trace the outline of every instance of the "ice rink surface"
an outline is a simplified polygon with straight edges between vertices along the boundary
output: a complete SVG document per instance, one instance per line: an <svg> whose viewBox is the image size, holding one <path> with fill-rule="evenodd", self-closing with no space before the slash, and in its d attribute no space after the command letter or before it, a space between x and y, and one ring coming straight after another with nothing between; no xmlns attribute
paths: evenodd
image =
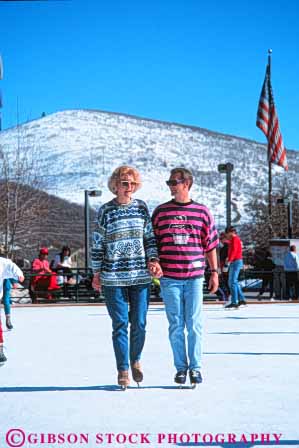
<svg viewBox="0 0 299 448"><path fill-rule="evenodd" d="M0 370L1 382L0 447L16 446L33 447L146 447L197 446L234 448L262 446L299 446L299 304L253 304L241 309L229 311L218 305L204 305L204 366L202 371L204 382L195 390L177 388L173 381L175 372L168 337L168 326L163 305L151 305L148 314L147 338L142 359L145 377L140 389L134 382L125 393L116 386L116 370L111 338L111 322L104 306L13 307L12 312L13 330L4 332L7 362Z"/></svg>

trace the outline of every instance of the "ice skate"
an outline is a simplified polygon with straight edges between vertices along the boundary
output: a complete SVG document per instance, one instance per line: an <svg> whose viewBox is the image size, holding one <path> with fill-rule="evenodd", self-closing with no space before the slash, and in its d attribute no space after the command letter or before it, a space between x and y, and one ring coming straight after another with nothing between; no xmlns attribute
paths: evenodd
<svg viewBox="0 0 299 448"><path fill-rule="evenodd" d="M238 309L239 307L240 306L236 303L229 303L225 305L224 308L225 309Z"/></svg>
<svg viewBox="0 0 299 448"><path fill-rule="evenodd" d="M6 326L8 330L12 330L13 328L13 324L12 326L10 315L6 315Z"/></svg>
<svg viewBox="0 0 299 448"><path fill-rule="evenodd" d="M138 385L139 388L139 382L140 384L143 380L143 374L140 361L135 361L135 362L131 364L132 375L133 379Z"/></svg>
<svg viewBox="0 0 299 448"><path fill-rule="evenodd" d="M192 389L195 389L198 384L202 383L202 378L201 373L199 370L193 369L194 370L190 370L189 374L191 386Z"/></svg>
<svg viewBox="0 0 299 448"><path fill-rule="evenodd" d="M183 370L185 371L178 371L175 376L174 381L179 385L181 389L184 384L185 384L187 375L187 371Z"/></svg>
<svg viewBox="0 0 299 448"><path fill-rule="evenodd" d="M3 350L3 346L1 344L0 347L0 365L4 364L7 360L6 356L5 355Z"/></svg>
<svg viewBox="0 0 299 448"><path fill-rule="evenodd" d="M127 370L123 370L125 371L119 371L118 374L118 385L122 387L121 388L122 390L126 390L130 383L129 374Z"/></svg>

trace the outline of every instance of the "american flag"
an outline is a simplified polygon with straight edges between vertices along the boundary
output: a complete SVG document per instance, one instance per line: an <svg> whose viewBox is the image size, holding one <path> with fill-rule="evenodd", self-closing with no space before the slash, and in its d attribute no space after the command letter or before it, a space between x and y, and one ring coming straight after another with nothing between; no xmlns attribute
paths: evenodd
<svg viewBox="0 0 299 448"><path fill-rule="evenodd" d="M288 167L286 155L286 150L284 146L279 126L279 122L274 102L273 92L272 90L270 74L270 63L268 62L266 70L266 74L261 93L258 108L256 125L261 129L267 138L268 142L268 160L272 163L274 163L282 167L287 171Z"/></svg>

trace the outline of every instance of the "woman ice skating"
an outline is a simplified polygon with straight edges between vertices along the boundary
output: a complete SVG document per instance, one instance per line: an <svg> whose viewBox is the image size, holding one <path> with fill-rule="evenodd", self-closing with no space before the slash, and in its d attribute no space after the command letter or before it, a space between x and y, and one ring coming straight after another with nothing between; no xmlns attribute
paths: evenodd
<svg viewBox="0 0 299 448"><path fill-rule="evenodd" d="M0 257L0 299L2 298L3 292L3 283L4 279L14 279L22 283L24 281L24 277L23 273L19 267L14 263L10 260L5 258ZM0 319L0 364L6 363L7 359L3 351L3 334L1 322L1 317Z"/></svg>
<svg viewBox="0 0 299 448"><path fill-rule="evenodd" d="M112 339L118 373L117 383L124 389L130 384L129 369L130 363L133 380L139 384L144 379L140 361L141 355L145 340L146 326L146 319L149 301L151 274L157 276L162 274L158 259L156 244L148 208L142 200L132 198L132 196L141 186L140 173L135 169L128 166L121 166L114 171L108 181L108 186L110 190L116 197L101 207L98 214L97 228L93 235L92 262L94 275L93 286L98 291L102 286L108 312L112 320ZM130 322L130 334L128 337L128 328Z"/></svg>

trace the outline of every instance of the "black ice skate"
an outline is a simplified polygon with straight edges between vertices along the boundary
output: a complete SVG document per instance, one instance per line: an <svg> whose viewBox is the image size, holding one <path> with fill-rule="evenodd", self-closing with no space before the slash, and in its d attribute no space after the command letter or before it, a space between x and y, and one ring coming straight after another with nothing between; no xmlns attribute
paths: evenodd
<svg viewBox="0 0 299 448"><path fill-rule="evenodd" d="M8 330L12 330L13 328L13 326L11 320L10 315L6 315L6 326Z"/></svg>
<svg viewBox="0 0 299 448"><path fill-rule="evenodd" d="M190 379L191 387L192 388L194 389L198 384L202 383L202 376L200 371L195 369L189 371L189 375Z"/></svg>
<svg viewBox="0 0 299 448"><path fill-rule="evenodd" d="M239 307L239 305L235 303L230 303L226 305L223 307L226 309L238 309Z"/></svg>
<svg viewBox="0 0 299 448"><path fill-rule="evenodd" d="M185 384L187 375L187 371L178 371L175 376L174 381L181 386Z"/></svg>
<svg viewBox="0 0 299 448"><path fill-rule="evenodd" d="M7 360L6 356L5 355L3 350L3 346L0 346L0 364L2 364L6 362Z"/></svg>

